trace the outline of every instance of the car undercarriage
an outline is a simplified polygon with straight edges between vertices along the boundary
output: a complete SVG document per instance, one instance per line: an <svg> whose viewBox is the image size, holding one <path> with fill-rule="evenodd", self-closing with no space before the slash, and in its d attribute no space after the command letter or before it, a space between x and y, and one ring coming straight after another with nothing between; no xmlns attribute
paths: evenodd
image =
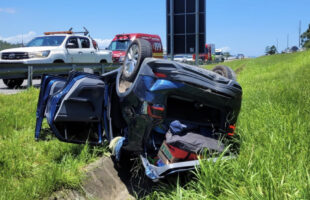
<svg viewBox="0 0 310 200"><path fill-rule="evenodd" d="M150 52L144 50L150 47L143 41L134 41L128 48L123 67L99 76L80 72L72 72L68 78L47 75L42 78L41 89L38 104L35 137L39 139L43 120L45 117L53 133L59 140L66 142L95 145L102 145L105 141L109 142L116 160L121 159L121 151L131 152L140 157L147 176L153 180L157 180L169 174L193 169L200 163L199 159L214 160L218 159L215 155L224 154L224 159L229 159L234 157L236 153L231 147L236 137L235 130L237 119L241 107L242 87L234 80L236 76L225 77L215 72L192 66L171 61L151 58ZM138 54L136 59L127 55L133 45ZM222 65L223 71L231 75L233 71Z"/></svg>

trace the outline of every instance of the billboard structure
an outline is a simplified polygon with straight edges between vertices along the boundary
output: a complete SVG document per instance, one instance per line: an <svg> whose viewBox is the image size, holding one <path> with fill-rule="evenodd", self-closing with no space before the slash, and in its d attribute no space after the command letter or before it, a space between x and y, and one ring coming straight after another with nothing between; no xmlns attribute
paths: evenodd
<svg viewBox="0 0 310 200"><path fill-rule="evenodd" d="M206 34L206 0L166 0L167 38L167 53L171 55L172 59L174 54L197 54L205 52Z"/></svg>

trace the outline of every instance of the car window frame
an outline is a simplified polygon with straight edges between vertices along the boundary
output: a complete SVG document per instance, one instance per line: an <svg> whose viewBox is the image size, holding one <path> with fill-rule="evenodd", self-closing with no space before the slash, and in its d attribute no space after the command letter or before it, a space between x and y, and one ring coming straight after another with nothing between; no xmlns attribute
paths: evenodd
<svg viewBox="0 0 310 200"><path fill-rule="evenodd" d="M91 47L91 43L89 38L85 37L78 37L78 38L80 45L81 50L82 49L90 49ZM83 48L82 42L81 39L85 39L88 40L89 44L89 47L85 48Z"/></svg>
<svg viewBox="0 0 310 200"><path fill-rule="evenodd" d="M69 49L80 49L81 47L79 40L80 39L76 36L72 36L68 37L66 44L66 48ZM67 45L68 44L70 39L73 39L71 38L76 38L77 40L78 47L76 48L68 48Z"/></svg>

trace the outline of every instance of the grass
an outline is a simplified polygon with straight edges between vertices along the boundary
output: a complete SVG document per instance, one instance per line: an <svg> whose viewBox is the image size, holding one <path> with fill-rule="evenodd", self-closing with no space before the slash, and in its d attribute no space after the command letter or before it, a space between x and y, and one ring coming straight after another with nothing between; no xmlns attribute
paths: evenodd
<svg viewBox="0 0 310 200"><path fill-rule="evenodd" d="M78 188L83 174L82 168L89 162L93 160L97 155L102 153L102 149L91 148L86 145L79 145L69 144L58 142L55 138L48 141L35 142L34 138L35 116L38 93L38 89L31 89L28 91L14 95L0 95L0 181L0 199L6 200L11 199L40 199L48 196L54 191L64 188Z"/></svg>
<svg viewBox="0 0 310 200"><path fill-rule="evenodd" d="M256 59L242 60L226 63L238 72L238 80L243 87L243 103L237 126L237 132L241 138L241 145L240 154L238 159L213 163L202 161L201 168L194 172L196 175L194 179L184 184L161 185L157 190L147 196L146 199L310 199L310 77L310 52L261 57ZM82 177L83 167L98 156L103 150L91 148L86 145L77 145L62 143L55 140L35 142L34 138L35 112L38 90L30 89L29 91L14 95L0 95L0 199L40 199L49 196L52 192L62 188L78 188ZM206 66L211 69L214 66Z"/></svg>
<svg viewBox="0 0 310 200"><path fill-rule="evenodd" d="M238 81L243 87L243 97L242 110L238 119L237 132L241 138L241 145L240 154L237 159L228 161L220 161L216 163L202 162L201 168L195 172L196 178L184 185L166 186L149 195L146 199L310 199L310 72L310 51L300 53L260 57L256 59L242 60L225 63L238 72ZM206 66L211 69L214 66Z"/></svg>

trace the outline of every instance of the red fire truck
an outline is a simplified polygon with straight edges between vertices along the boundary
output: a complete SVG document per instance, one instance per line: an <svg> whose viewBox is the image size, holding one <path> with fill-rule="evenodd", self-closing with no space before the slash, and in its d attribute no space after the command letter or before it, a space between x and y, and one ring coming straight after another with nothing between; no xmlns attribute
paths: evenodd
<svg viewBox="0 0 310 200"><path fill-rule="evenodd" d="M206 44L205 47L205 53L201 54L199 54L199 59L203 61L207 61L212 60L212 54L216 53L215 52L215 45L213 44ZM196 56L194 53L193 55L193 60L197 59L196 58Z"/></svg>
<svg viewBox="0 0 310 200"><path fill-rule="evenodd" d="M130 34L120 34L116 35L112 41L107 49L112 51L112 57L113 63L121 63L123 62L125 57L126 51L131 42L136 39L139 38L146 40L152 45L153 55L153 57L158 58L163 58L163 48L162 44L161 39L158 35L154 35L141 33L132 33Z"/></svg>

